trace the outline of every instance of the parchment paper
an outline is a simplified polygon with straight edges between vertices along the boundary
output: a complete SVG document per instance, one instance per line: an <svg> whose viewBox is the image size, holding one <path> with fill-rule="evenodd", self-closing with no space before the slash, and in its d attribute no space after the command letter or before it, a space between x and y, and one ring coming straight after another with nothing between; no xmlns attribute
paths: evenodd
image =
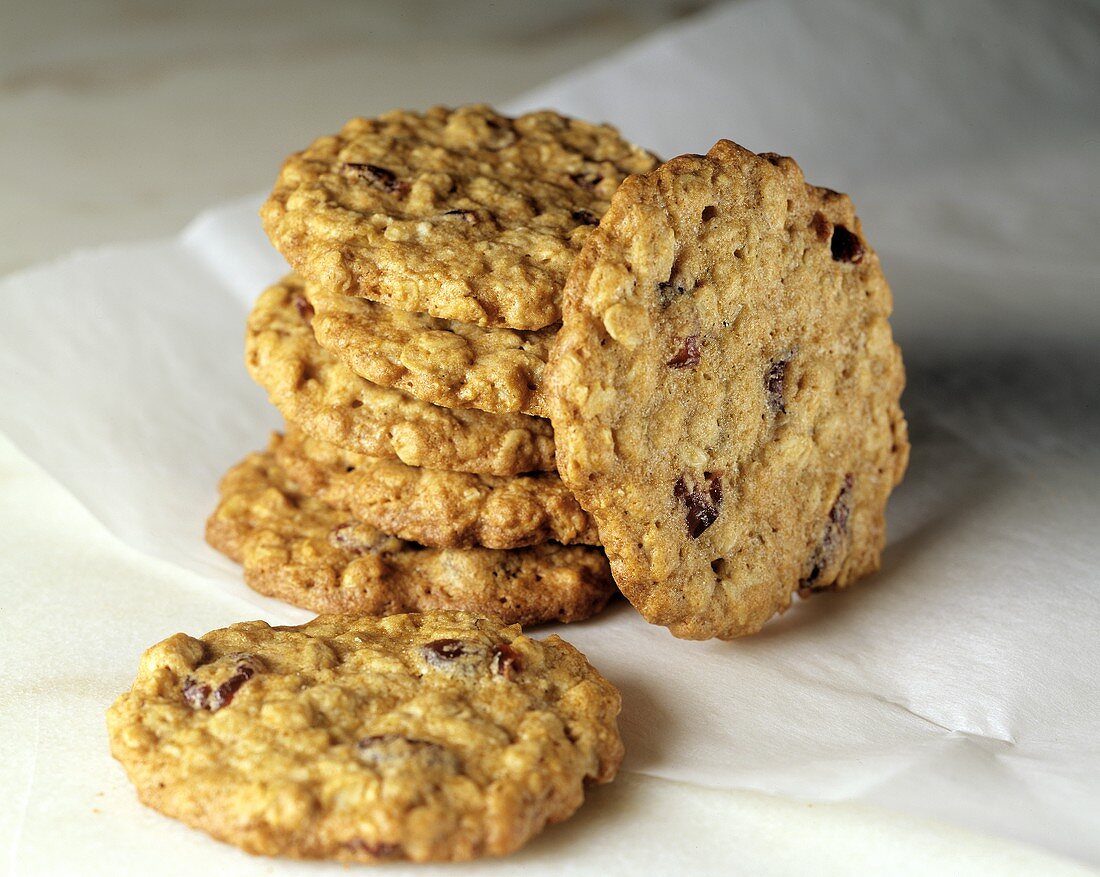
<svg viewBox="0 0 1100 877"><path fill-rule="evenodd" d="M910 376L904 401L913 440L912 469L890 504L890 541L882 572L848 591L802 602L756 637L730 643L684 643L643 622L626 604L561 632L622 688L630 771L715 788L748 788L818 801L858 800L978 828L1100 863L1100 405L1100 296L1097 9L1088 3L881 3L870 0L787 1L723 6L531 95L511 109L546 106L618 124L628 135L667 155L705 151L718 136L796 156L811 181L851 192L896 293L896 328ZM0 280L0 428L126 544L192 571L272 623L303 620L309 614L255 595L241 584L239 569L203 545L201 533L221 474L280 421L242 367L243 324L250 302L286 268L259 231L258 197L203 213L177 240L85 252ZM141 624L142 606L127 606L127 624ZM49 793L29 784L28 801Z"/></svg>

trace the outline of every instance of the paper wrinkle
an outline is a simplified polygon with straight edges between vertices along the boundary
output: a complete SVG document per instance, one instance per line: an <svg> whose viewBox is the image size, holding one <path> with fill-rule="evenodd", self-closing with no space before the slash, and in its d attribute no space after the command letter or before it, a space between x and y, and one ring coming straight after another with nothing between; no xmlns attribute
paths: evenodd
<svg viewBox="0 0 1100 877"><path fill-rule="evenodd" d="M1100 488L1100 296L1096 295L1100 201L1096 171L1100 62L1088 3L1066 3L1052 16L1041 3L972 3L826 0L817 3L749 2L718 8L519 101L512 108L546 106L616 123L630 136L666 154L704 150L720 136L796 155L812 182L850 190L895 291L895 327L908 367L905 406L913 440L912 467L889 506L890 537L881 572L847 591L801 601L757 636L733 643L684 643L645 623L625 604L562 632L623 690L627 770L705 787L749 788L811 800L855 799L996 832L1100 863L1100 641L1100 546L1096 537ZM222 473L246 452L262 447L281 420L243 368L243 325L251 300L287 267L262 236L253 197L201 214L177 240L87 252L0 280L0 428L127 544L196 572L273 623L296 623L310 615L246 589L237 567L204 545L201 533Z"/></svg>

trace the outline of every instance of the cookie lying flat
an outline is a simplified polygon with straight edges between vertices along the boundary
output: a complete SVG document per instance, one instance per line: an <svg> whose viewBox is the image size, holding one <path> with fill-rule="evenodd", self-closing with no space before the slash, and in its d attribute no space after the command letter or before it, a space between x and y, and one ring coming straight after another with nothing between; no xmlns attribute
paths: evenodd
<svg viewBox="0 0 1100 877"><path fill-rule="evenodd" d="M252 454L228 472L220 484L221 502L206 524L206 539L213 547L244 566L245 582L257 592L318 612L356 612L375 616L433 609L458 609L497 616L512 624L583 620L601 610L616 590L605 557L599 548L551 543L510 551L486 549L432 549L388 535L302 493L269 453Z"/></svg>
<svg viewBox="0 0 1100 877"><path fill-rule="evenodd" d="M616 725L621 697L576 649L555 636L536 642L513 627L464 613L440 612L375 619L346 615L323 616L298 627L271 627L261 621L241 623L196 638L177 633L144 652L134 686L107 711L111 753L123 764L143 803L252 853L363 862L464 860L513 852L549 824L567 819L583 802L585 781L608 782L614 777L624 752Z"/></svg>
<svg viewBox="0 0 1100 877"><path fill-rule="evenodd" d="M304 292L315 311L311 324L318 342L360 376L376 384L399 389L421 400L451 408L472 408L501 413L523 413L546 417L548 410L541 388L541 378L557 326L532 331L490 328L408 312L313 285L305 285Z"/></svg>
<svg viewBox="0 0 1100 877"><path fill-rule="evenodd" d="M646 618L685 638L732 637L753 632L790 603L792 592L841 587L877 568L885 537L884 506L904 470L909 449L899 399L904 379L900 354L890 335L890 291L846 195L808 186L793 160L751 153L723 140L706 156L684 156L624 184L576 263L564 299L564 321L547 370L561 476L596 519L618 585Z"/></svg>
<svg viewBox="0 0 1100 877"><path fill-rule="evenodd" d="M560 321L560 294L571 264L620 182L628 175L653 169L655 157L623 140L613 128L570 119L552 112L536 112L512 120L481 105L453 109L437 107L423 114L397 110L374 119L352 118L337 135L323 137L286 161L260 216L274 245L303 277L324 287L386 303L400 309L485 326L538 329Z"/></svg>
<svg viewBox="0 0 1100 877"><path fill-rule="evenodd" d="M387 533L425 545L446 548L484 547L502 549L518 548L547 542L599 544L594 523L556 473L501 477L409 467L401 462L364 456L304 436L298 431L288 427L286 437L274 436L271 447L279 464L304 492Z"/></svg>
<svg viewBox="0 0 1100 877"><path fill-rule="evenodd" d="M273 285L260 296L247 322L246 361L249 371L283 415L314 437L370 456L397 458L410 465L500 475L554 469L553 434L549 421L520 414L492 414L475 410L452 410L436 406L364 380L317 344L310 326L312 310L307 300L295 291L293 280Z"/></svg>

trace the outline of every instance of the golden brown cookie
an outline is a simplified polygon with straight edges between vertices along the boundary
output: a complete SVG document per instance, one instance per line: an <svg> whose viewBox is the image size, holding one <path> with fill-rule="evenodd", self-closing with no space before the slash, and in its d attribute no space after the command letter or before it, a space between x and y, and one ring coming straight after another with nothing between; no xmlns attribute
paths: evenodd
<svg viewBox="0 0 1100 877"><path fill-rule="evenodd" d="M615 591L605 557L599 548L548 543L516 550L427 548L386 534L302 492L269 453L252 454L228 472L220 484L221 501L207 523L206 536L210 545L243 565L246 584L259 592L317 612L354 612L377 615L436 609L461 609L524 624L585 619L601 610Z"/></svg>
<svg viewBox="0 0 1100 877"><path fill-rule="evenodd" d="M491 328L404 311L362 298L350 296L308 283L303 289L315 312L311 322L318 342L362 377L378 385L398 389L424 401L450 408L472 408L501 413L523 413L545 417L548 412L540 382L557 325L534 331Z"/></svg>
<svg viewBox="0 0 1100 877"><path fill-rule="evenodd" d="M543 111L509 119L480 104L453 109L437 107L422 114L397 109L374 119L352 118L337 135L322 137L286 161L261 215L270 240L304 278L323 287L389 304L403 310L485 326L538 329L560 321L560 294L571 264L620 182L628 175L653 169L655 157L623 140L615 130Z"/></svg>
<svg viewBox="0 0 1100 877"><path fill-rule="evenodd" d="M547 371L560 474L595 519L619 587L647 619L687 638L732 637L757 631L770 616L788 607L793 592L842 587L877 568L885 538L884 507L907 462L908 444L899 399L905 376L890 328L891 294L847 196L806 185L796 162L775 155L760 156L722 140L705 156L683 156L623 184L574 266L564 297L564 320Z"/></svg>
<svg viewBox="0 0 1100 877"><path fill-rule="evenodd" d="M397 458L409 465L499 475L554 469L552 429L548 420L517 414L493 414L476 410L451 410L415 399L397 390L381 387L361 378L317 343L311 329L312 310L296 278L290 277L266 290L259 298L249 318L246 337L246 363L252 376L267 392L273 403L288 420L315 438L370 456Z"/></svg>
<svg viewBox="0 0 1100 877"><path fill-rule="evenodd" d="M538 473L511 477L488 476L411 467L397 461L364 456L312 439L289 427L285 437L274 436L271 447L280 466L304 492L386 533L427 546L447 548L484 547L502 549L518 548L547 542L599 544L595 525L556 473Z"/></svg>
<svg viewBox="0 0 1100 877"><path fill-rule="evenodd" d="M107 715L111 753L121 762L144 804L252 853L351 862L466 860L515 851L549 824L567 819L583 802L585 782L610 782L624 753L616 724L620 695L572 646L555 636L533 641L514 626L454 611L375 618L329 614L297 627L272 627L261 621L236 624L196 638L177 633L144 652L133 687L114 702Z"/></svg>

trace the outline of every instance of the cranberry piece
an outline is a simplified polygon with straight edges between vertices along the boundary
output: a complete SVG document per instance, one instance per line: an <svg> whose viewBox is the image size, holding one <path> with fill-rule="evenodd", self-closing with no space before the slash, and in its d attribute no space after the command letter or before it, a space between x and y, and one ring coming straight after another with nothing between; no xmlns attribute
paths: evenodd
<svg viewBox="0 0 1100 877"><path fill-rule="evenodd" d="M399 844L379 841L370 842L356 838L343 843L346 848L357 853L364 853L375 858L384 859L395 858L403 852L402 848Z"/></svg>
<svg viewBox="0 0 1100 877"><path fill-rule="evenodd" d="M313 307L303 295L297 294L293 297L293 303L299 315L306 323L310 323L315 312Z"/></svg>
<svg viewBox="0 0 1100 877"><path fill-rule="evenodd" d="M499 644L494 646L491 651L491 665L493 672L510 680L522 671L522 660L517 650L509 644Z"/></svg>
<svg viewBox="0 0 1100 877"><path fill-rule="evenodd" d="M858 264L862 261L864 254L864 247L859 237L842 225L835 225L833 231L831 246L832 258L836 261Z"/></svg>
<svg viewBox="0 0 1100 877"><path fill-rule="evenodd" d="M603 176L597 173L594 172L590 173L578 173L570 175L570 179L576 184L581 187L590 190L594 190L597 185L603 180Z"/></svg>
<svg viewBox="0 0 1100 877"><path fill-rule="evenodd" d="M832 223L820 212L815 212L811 222L811 227L819 241L823 242L828 241L833 230Z"/></svg>
<svg viewBox="0 0 1100 877"><path fill-rule="evenodd" d="M363 539L359 531L360 525L355 522L346 522L334 528L329 535L329 541L335 546L357 555L364 554L371 549L371 544Z"/></svg>
<svg viewBox="0 0 1100 877"><path fill-rule="evenodd" d="M238 690L251 678L264 667L262 662L253 655L240 655L235 658L232 675L213 690L210 685L201 683L189 676L183 683L183 697L192 708L216 711L230 704Z"/></svg>
<svg viewBox="0 0 1100 877"><path fill-rule="evenodd" d="M785 401L785 385L787 368L789 364L789 358L785 356L772 361L764 377L764 383L768 405L772 412L777 414L786 412Z"/></svg>
<svg viewBox="0 0 1100 877"><path fill-rule="evenodd" d="M595 214L590 211L582 209L572 211L571 215L573 220L583 225L598 225L600 220Z"/></svg>
<svg viewBox="0 0 1100 877"><path fill-rule="evenodd" d="M184 681L182 689L182 693L185 700L193 709L207 709L208 705L210 693L210 686L200 683L189 675Z"/></svg>
<svg viewBox="0 0 1100 877"><path fill-rule="evenodd" d="M667 361L666 365L674 369L693 368L699 364L701 355L698 335L693 334L686 337L677 352Z"/></svg>
<svg viewBox="0 0 1100 877"><path fill-rule="evenodd" d="M367 163L345 162L343 167L345 174L356 179L365 181L378 188L389 193L400 195L406 194L409 188L407 183L398 179L394 172L382 167Z"/></svg>
<svg viewBox="0 0 1100 877"><path fill-rule="evenodd" d="M682 475L677 481L674 487L674 496L685 505L685 516L688 532L692 539L696 539L712 525L718 517L722 500L721 473L704 473L704 482L689 488L687 480Z"/></svg>
<svg viewBox="0 0 1100 877"><path fill-rule="evenodd" d="M457 639L439 639L427 643L421 647L421 652L427 662L434 666L446 665L466 654L465 643Z"/></svg>
<svg viewBox="0 0 1100 877"><path fill-rule="evenodd" d="M815 585L825 571L836 559L835 555L842 545L844 537L847 533L851 509L851 495L855 480L849 472L844 478L840 491L829 511L825 527L820 544L813 557L810 571L800 584L800 589L805 589L810 591L821 590L831 587L831 583L823 585Z"/></svg>

